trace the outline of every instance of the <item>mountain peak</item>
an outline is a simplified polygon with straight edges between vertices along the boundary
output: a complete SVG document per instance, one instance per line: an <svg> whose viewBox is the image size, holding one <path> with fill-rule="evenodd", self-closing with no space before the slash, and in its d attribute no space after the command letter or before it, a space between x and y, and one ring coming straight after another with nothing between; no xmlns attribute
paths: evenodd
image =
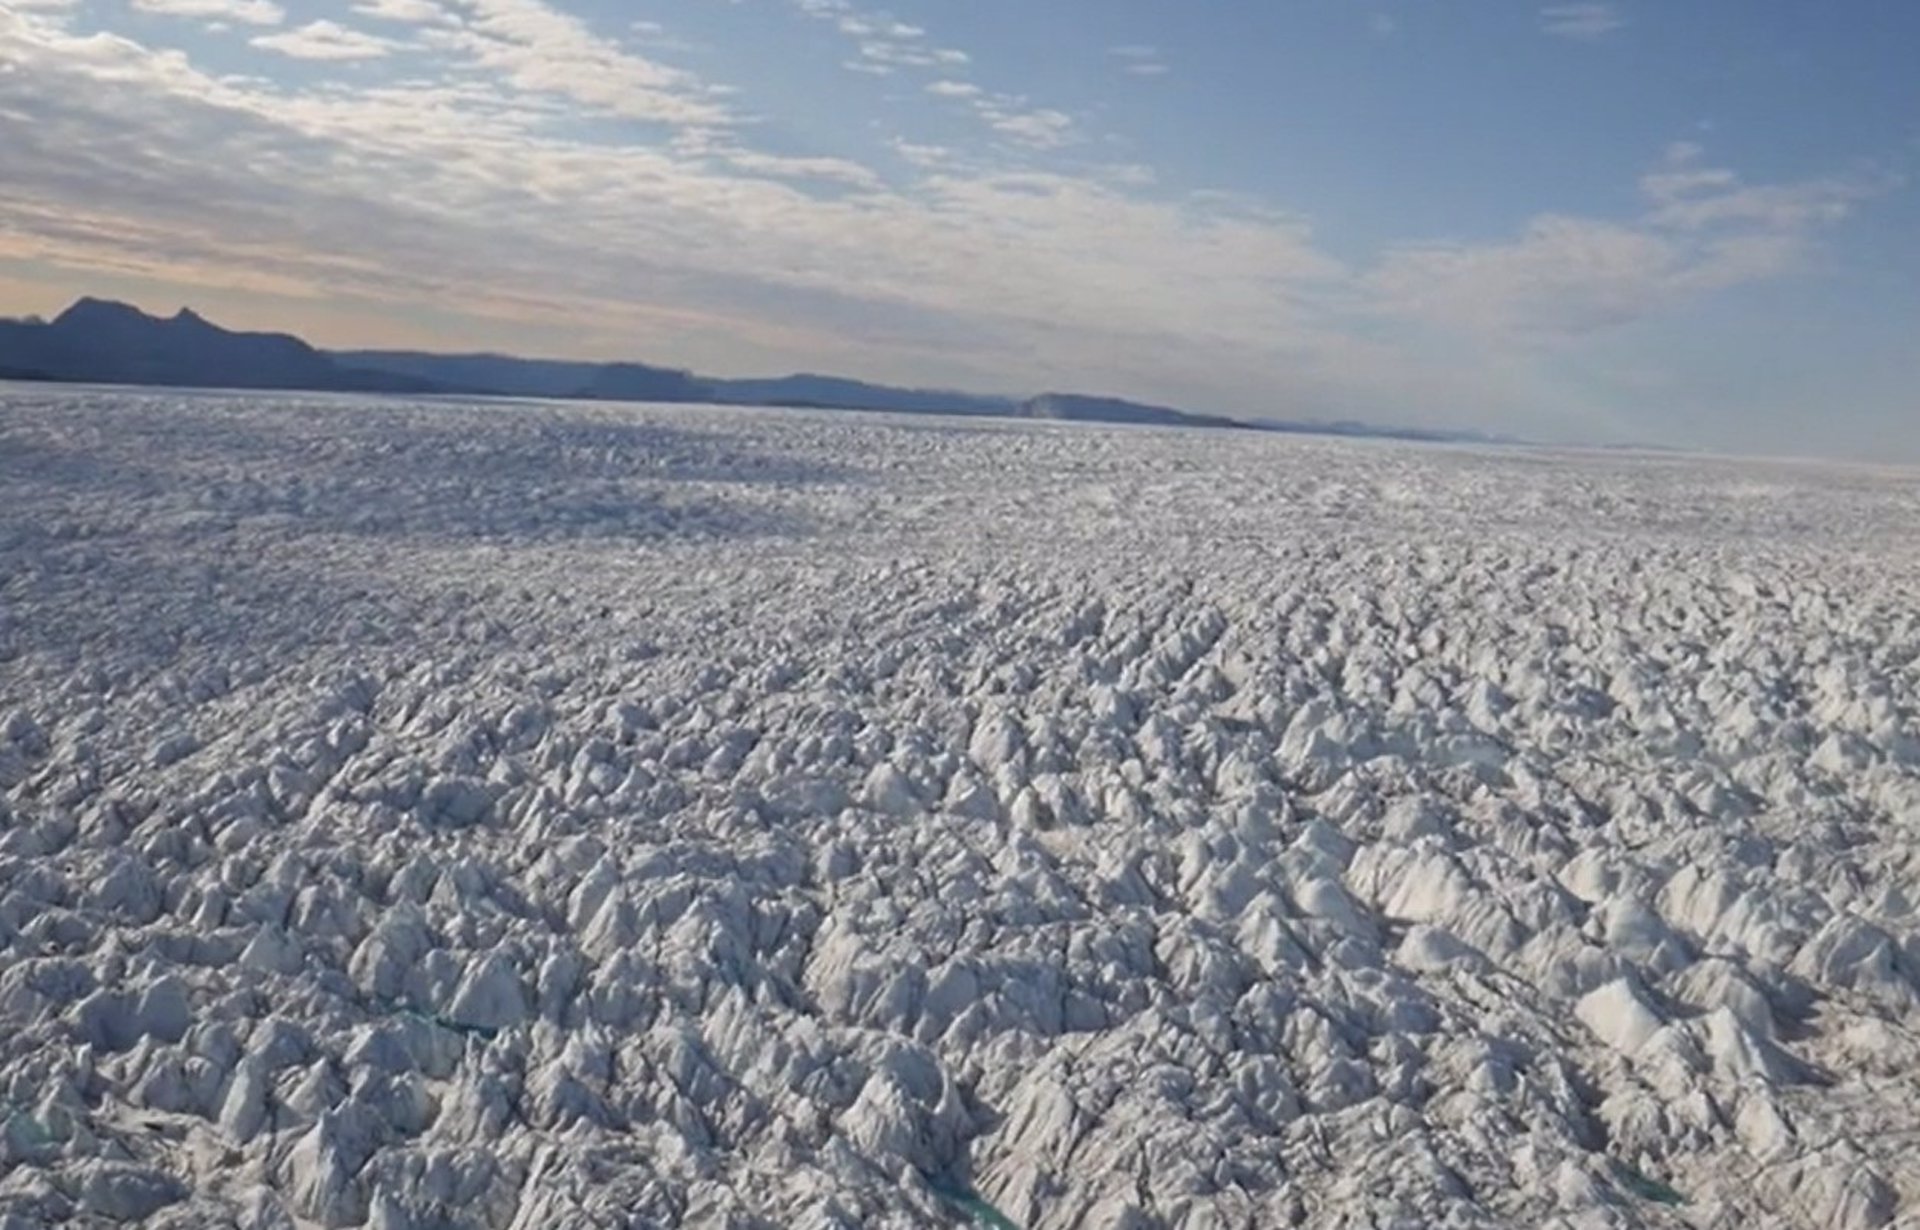
<svg viewBox="0 0 1920 1230"><path fill-rule="evenodd" d="M290 335L228 331L185 307L169 316L155 316L123 302L85 297L71 304L52 324L36 329L10 329L0 335L0 367L13 372L42 373L42 378L143 385L407 393L433 391L431 382L376 372L349 370Z"/></svg>
<svg viewBox="0 0 1920 1230"><path fill-rule="evenodd" d="M78 299L51 322L57 327L96 327L103 324L135 321L146 322L154 320L136 307L119 301L88 297Z"/></svg>

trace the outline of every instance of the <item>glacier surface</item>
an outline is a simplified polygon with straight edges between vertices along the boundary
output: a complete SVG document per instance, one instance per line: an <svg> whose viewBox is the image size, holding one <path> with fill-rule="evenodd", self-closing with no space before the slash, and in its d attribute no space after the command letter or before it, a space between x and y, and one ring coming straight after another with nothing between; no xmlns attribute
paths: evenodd
<svg viewBox="0 0 1920 1230"><path fill-rule="evenodd" d="M0 1227L131 1222L174 1227L1066 1227L1920 1225L1920 490L1913 473L1860 467L1448 448L1217 433L669 407L435 404L15 388L0 391Z"/></svg>

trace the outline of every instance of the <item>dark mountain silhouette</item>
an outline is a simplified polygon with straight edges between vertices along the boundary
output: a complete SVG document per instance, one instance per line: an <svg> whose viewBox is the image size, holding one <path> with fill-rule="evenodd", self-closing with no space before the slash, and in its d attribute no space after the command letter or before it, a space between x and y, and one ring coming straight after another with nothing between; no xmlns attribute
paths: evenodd
<svg viewBox="0 0 1920 1230"><path fill-rule="evenodd" d="M657 368L635 363L612 363L599 367L590 380L576 395L589 399L632 401L705 402L713 399L708 385L685 371Z"/></svg>
<svg viewBox="0 0 1920 1230"><path fill-rule="evenodd" d="M1161 406L1132 402L1121 399L1071 394L1049 393L1025 402L1018 410L1020 417L1066 421L1125 423L1141 425L1246 429L1266 426L1221 416L1196 414Z"/></svg>
<svg viewBox="0 0 1920 1230"><path fill-rule="evenodd" d="M171 318L154 317L123 303L84 297L52 321L0 319L0 379L264 389L713 403L887 412L1031 418L1049 420L1384 437L1431 441L1508 442L1473 433L1335 423L1244 420L1104 397L1052 392L1028 401L945 390L899 388L807 372L769 379L707 379L684 370L636 363L529 359L497 354L445 354L379 350L324 352L291 335L228 331L184 308Z"/></svg>
<svg viewBox="0 0 1920 1230"><path fill-rule="evenodd" d="M1259 420L1241 424L1263 430L1283 433L1356 438L1375 438L1434 443L1491 444L1519 444L1525 442L1516 437L1464 430L1402 426L1385 426L1350 420L1328 421L1323 420L1277 421Z"/></svg>
<svg viewBox="0 0 1920 1230"><path fill-rule="evenodd" d="M592 382L601 365L593 362L529 359L490 353L446 354L406 351L367 350L329 352L336 361L353 368L405 376L451 390L467 390L497 395L562 398L577 394Z"/></svg>
<svg viewBox="0 0 1920 1230"><path fill-rule="evenodd" d="M514 396L688 402L905 413L928 413L1006 417L1018 414L1021 406L1015 399L944 390L909 389L811 373L748 379L702 378L682 370L633 363L601 364L588 362L522 358L496 354L439 355L421 352L366 350L332 352L335 359L355 368L399 374L433 382L444 388Z"/></svg>
<svg viewBox="0 0 1920 1230"><path fill-rule="evenodd" d="M714 380L707 382L715 401L732 404L804 407L910 413L1005 416L1017 413L1017 403L1012 399L970 394L955 391L897 388L836 377L802 373L777 378Z"/></svg>
<svg viewBox="0 0 1920 1230"><path fill-rule="evenodd" d="M54 372L39 360L46 349L40 341L40 332L46 328L45 323L29 320L0 319L0 370L8 380L48 380L54 378Z"/></svg>
<svg viewBox="0 0 1920 1230"><path fill-rule="evenodd" d="M1017 411L1021 417L1057 420L1258 431L1292 434L1346 436L1360 438L1387 438L1440 443L1519 443L1511 438L1472 432L1406 427L1386 427L1351 421L1313 421L1257 420L1196 413L1116 398L1050 393L1025 402Z"/></svg>
<svg viewBox="0 0 1920 1230"><path fill-rule="evenodd" d="M421 352L371 350L332 352L334 359L353 368L389 373L428 382L444 390L507 396L679 402L715 401L707 383L684 370L641 364L532 359L490 353L445 355Z"/></svg>
<svg viewBox="0 0 1920 1230"><path fill-rule="evenodd" d="M233 332L217 327L186 308L170 318L155 317L122 303L84 297L49 323L9 322L0 326L0 365L54 379L106 383L334 391L416 393L432 387L416 379L344 367L298 338L281 334Z"/></svg>

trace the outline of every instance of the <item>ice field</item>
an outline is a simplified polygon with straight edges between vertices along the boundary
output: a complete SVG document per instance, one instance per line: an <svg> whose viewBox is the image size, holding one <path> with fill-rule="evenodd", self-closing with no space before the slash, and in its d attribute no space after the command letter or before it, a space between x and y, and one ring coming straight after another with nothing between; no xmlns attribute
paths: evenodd
<svg viewBox="0 0 1920 1230"><path fill-rule="evenodd" d="M1920 473L1870 467L1398 445L1248 434L676 407L416 404L16 387L0 388L0 1228L127 1221L183 1227L621 1227L1920 1226Z"/></svg>

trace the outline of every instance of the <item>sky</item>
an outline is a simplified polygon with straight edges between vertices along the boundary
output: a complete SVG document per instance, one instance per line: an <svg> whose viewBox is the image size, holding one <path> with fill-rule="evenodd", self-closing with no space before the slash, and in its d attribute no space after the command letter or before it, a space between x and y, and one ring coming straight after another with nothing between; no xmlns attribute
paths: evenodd
<svg viewBox="0 0 1920 1230"><path fill-rule="evenodd" d="M1480 429L1540 439L1920 460L1920 79L1920 3L1769 0L888 0L385 0L0 0L0 315L50 314L81 293L123 298L162 313L187 304L229 327L286 329L326 346L368 345L652 361L724 376L820 371L909 384L1022 394L1065 388L1249 416Z"/></svg>

